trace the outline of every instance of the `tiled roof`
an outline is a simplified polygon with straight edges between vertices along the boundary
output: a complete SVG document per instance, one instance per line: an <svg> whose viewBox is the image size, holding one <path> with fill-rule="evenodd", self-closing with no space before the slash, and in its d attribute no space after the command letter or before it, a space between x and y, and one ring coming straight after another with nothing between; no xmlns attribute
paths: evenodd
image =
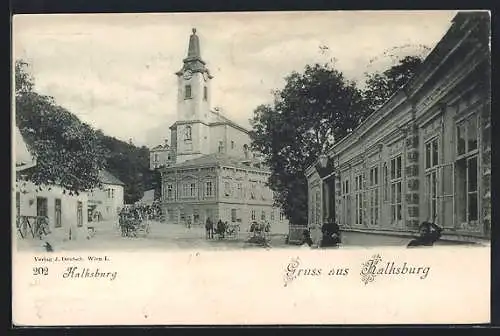
<svg viewBox="0 0 500 336"><path fill-rule="evenodd" d="M99 179L101 183L115 185L126 185L116 177L106 170L100 170L99 173Z"/></svg>

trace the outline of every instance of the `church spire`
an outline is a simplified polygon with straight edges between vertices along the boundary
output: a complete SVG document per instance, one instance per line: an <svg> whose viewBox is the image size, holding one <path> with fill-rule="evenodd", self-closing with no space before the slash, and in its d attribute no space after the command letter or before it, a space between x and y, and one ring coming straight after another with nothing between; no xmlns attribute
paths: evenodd
<svg viewBox="0 0 500 336"><path fill-rule="evenodd" d="M201 55L200 43L196 28L192 28L192 34L190 35L187 56L183 61L183 66L181 70L175 73L180 77L185 71L189 70L192 72L206 73L207 78L213 78L206 67L206 63L202 60Z"/></svg>
<svg viewBox="0 0 500 336"><path fill-rule="evenodd" d="M194 63L199 62L203 64L204 66L205 62L201 59L200 43L198 35L196 33L196 28L192 28L192 34L190 35L189 42L187 58L184 59L184 63Z"/></svg>
<svg viewBox="0 0 500 336"><path fill-rule="evenodd" d="M192 28L192 35L190 36L189 43L187 59L201 59L200 49L199 38L196 34L196 28Z"/></svg>

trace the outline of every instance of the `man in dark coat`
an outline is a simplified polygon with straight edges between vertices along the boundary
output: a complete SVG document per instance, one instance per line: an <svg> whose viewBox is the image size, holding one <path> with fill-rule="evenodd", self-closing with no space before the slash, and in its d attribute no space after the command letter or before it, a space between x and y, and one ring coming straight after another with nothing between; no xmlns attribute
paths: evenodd
<svg viewBox="0 0 500 336"><path fill-rule="evenodd" d="M322 229L322 237L321 246L324 247L332 246L336 246L341 243L340 231L340 227L338 225L334 220L330 218L327 222L323 224Z"/></svg>
<svg viewBox="0 0 500 336"><path fill-rule="evenodd" d="M305 229L303 232L303 240L301 244L303 246L307 245L307 246L311 247L313 244L312 238L311 238L309 229Z"/></svg>
<svg viewBox="0 0 500 336"><path fill-rule="evenodd" d="M210 218L208 217L207 216L206 225L206 233L207 239L213 239L213 224Z"/></svg>
<svg viewBox="0 0 500 336"><path fill-rule="evenodd" d="M428 246L432 246L436 241L440 239L442 230L442 228L435 224L430 222L423 222L419 228L420 236L410 242L407 246L408 247Z"/></svg>

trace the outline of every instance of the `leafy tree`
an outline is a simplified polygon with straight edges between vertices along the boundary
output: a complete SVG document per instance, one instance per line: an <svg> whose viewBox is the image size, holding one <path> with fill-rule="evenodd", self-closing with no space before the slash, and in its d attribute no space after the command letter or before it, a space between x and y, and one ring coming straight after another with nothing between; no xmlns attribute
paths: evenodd
<svg viewBox="0 0 500 336"><path fill-rule="evenodd" d="M253 128L251 133L252 149L262 153L266 164L271 168L270 187L274 192L277 205L281 206L293 224L307 224L307 182L304 171L315 162L321 152L329 149L334 139L339 140L350 132L369 111L361 94L353 82L347 81L341 72L337 71L330 64L306 66L303 73L294 72L285 78L286 84L284 88L274 92L274 100L273 104L257 106L251 121Z"/></svg>
<svg viewBox="0 0 500 336"><path fill-rule="evenodd" d="M51 184L55 183L60 185L71 193L76 193L99 186L98 171L104 167L106 151L101 145L95 132L88 124L81 123L78 118L62 107L57 105L52 97L41 95L33 91L34 87L34 81L32 77L27 71L27 63L19 61L15 64L16 96L16 123L28 146L37 158L37 165L30 174L30 178L36 185Z"/></svg>
<svg viewBox="0 0 500 336"><path fill-rule="evenodd" d="M423 57L419 56L407 56L402 58L394 65L382 72L377 72L366 74L366 88L363 93L365 98L370 106L371 110L375 110L382 106L395 92L409 81L413 77L421 63L423 62Z"/></svg>

